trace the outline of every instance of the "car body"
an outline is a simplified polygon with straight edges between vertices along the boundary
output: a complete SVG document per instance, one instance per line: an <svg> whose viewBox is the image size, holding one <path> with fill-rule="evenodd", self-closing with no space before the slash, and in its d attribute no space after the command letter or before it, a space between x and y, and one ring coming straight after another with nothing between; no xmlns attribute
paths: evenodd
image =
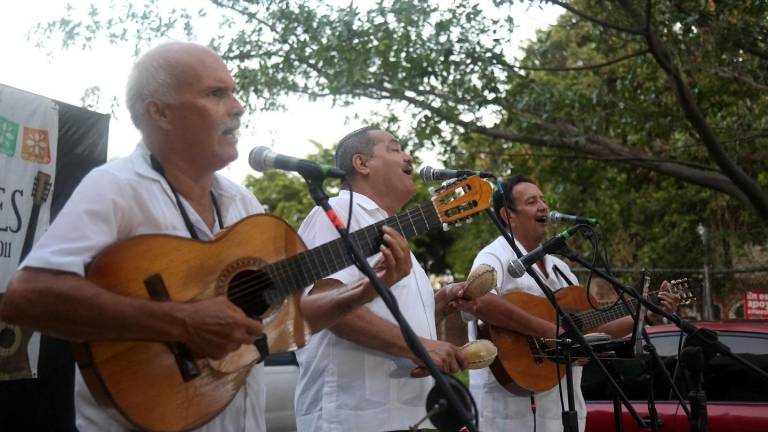
<svg viewBox="0 0 768 432"><path fill-rule="evenodd" d="M293 352L273 353L265 359L264 380L266 388L266 423L268 432L296 432L296 427L294 404L294 398L298 375L298 364Z"/></svg>
<svg viewBox="0 0 768 432"><path fill-rule="evenodd" d="M707 402L709 432L761 432L768 431L768 383L729 357L714 353L705 363L703 381ZM722 322L696 322L696 326L717 332L720 341L747 360L764 370L768 370L768 321L726 321ZM582 387L588 409L586 430L590 432L615 430L614 413L609 386L599 370L593 364L584 368ZM673 325L661 325L647 328L650 337L660 357L680 388L684 400L688 403L685 375L681 368L676 371L678 347L681 342L681 331ZM686 432L691 430L687 417L674 396L670 397L670 387L659 369L653 376L653 388L658 415L661 422L660 431ZM640 416L644 418L649 417L647 401L649 376L644 370L639 360L617 360L612 362L623 381L621 387ZM622 413L624 431L629 432L642 430L623 406Z"/></svg>

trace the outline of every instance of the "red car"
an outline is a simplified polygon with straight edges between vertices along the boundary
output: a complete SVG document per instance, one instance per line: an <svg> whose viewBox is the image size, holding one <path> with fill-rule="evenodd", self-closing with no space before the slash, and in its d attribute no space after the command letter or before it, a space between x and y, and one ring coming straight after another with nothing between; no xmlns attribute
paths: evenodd
<svg viewBox="0 0 768 432"><path fill-rule="evenodd" d="M747 370L730 358L716 355L706 363L704 370L704 389L706 393L709 428L709 432L768 432L768 383ZM731 348L732 352L739 354L763 370L768 370L768 321L729 321L725 322L696 322L697 326L719 332L719 340ZM610 431L615 429L613 408L610 389L600 371L593 365L587 365L584 369L582 388L587 404L588 412L586 430L590 432ZM621 387L641 417L648 418L647 396L649 391L648 378L639 360L625 360L612 362L622 378ZM662 425L660 431L689 432L690 427L686 414L670 392L670 386L658 371L653 377L656 408ZM675 371L680 340L680 330L672 325L648 327L649 336L670 373L674 375L684 399L687 403L686 381L681 370ZM624 431L631 432L641 430L624 407L622 411Z"/></svg>

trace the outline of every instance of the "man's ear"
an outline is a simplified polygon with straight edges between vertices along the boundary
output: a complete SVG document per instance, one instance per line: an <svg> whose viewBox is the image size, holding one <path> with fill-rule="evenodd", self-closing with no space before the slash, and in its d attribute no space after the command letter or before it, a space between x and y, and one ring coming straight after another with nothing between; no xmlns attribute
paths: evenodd
<svg viewBox="0 0 768 432"><path fill-rule="evenodd" d="M515 220L516 216L514 212L507 207L502 207L499 213L501 217L503 222L507 227L509 229L511 229L512 223Z"/></svg>
<svg viewBox="0 0 768 432"><path fill-rule="evenodd" d="M151 100L146 101L144 106L147 119L161 128L166 129L170 129L169 116L169 108L167 104L157 100L149 99Z"/></svg>
<svg viewBox="0 0 768 432"><path fill-rule="evenodd" d="M367 175L370 171L367 163L369 159L365 154L358 153L352 156L352 166L356 173L363 175Z"/></svg>

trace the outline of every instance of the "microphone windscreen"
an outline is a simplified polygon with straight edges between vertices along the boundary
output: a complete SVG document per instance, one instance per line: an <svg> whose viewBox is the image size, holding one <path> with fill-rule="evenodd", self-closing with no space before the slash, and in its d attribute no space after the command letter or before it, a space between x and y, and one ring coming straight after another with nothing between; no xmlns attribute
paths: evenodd
<svg viewBox="0 0 768 432"><path fill-rule="evenodd" d="M271 151L268 147L264 146L259 146L252 149L249 154L249 164L254 170L262 172L270 168L267 166L266 157Z"/></svg>
<svg viewBox="0 0 768 432"><path fill-rule="evenodd" d="M421 179L425 182L430 182L433 180L432 177L433 170L434 169L429 166L422 166L419 171L419 175Z"/></svg>

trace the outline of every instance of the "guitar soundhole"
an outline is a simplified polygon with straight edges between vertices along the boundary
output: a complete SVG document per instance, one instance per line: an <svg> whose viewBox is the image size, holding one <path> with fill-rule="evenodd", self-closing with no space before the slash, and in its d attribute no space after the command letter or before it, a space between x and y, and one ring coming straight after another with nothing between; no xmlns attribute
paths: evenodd
<svg viewBox="0 0 768 432"><path fill-rule="evenodd" d="M267 273L261 270L243 270L235 274L229 282L227 293L229 300L240 308L251 318L263 318L272 306L276 299L273 282Z"/></svg>
<svg viewBox="0 0 768 432"><path fill-rule="evenodd" d="M4 349L8 349L12 347L15 343L16 339L16 335L14 331L9 327L5 327L0 330L0 348Z"/></svg>

